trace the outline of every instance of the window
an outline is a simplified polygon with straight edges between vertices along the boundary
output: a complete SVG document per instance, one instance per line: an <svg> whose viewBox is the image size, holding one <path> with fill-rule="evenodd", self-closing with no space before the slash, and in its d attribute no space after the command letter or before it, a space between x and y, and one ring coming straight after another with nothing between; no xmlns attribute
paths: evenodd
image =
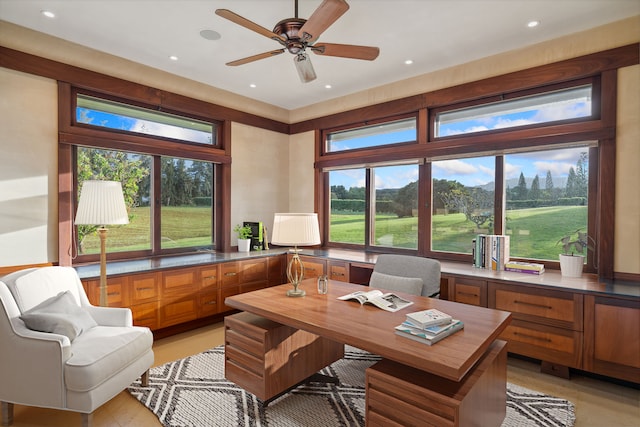
<svg viewBox="0 0 640 427"><path fill-rule="evenodd" d="M378 124L359 127L346 130L334 131L327 134L326 139L326 152L333 152L375 147L384 145L395 144L406 142L414 142L417 140L416 129L416 121L415 117L407 118Z"/></svg>
<svg viewBox="0 0 640 427"><path fill-rule="evenodd" d="M191 118L161 112L82 94L77 94L76 101L76 122L92 126L102 127L117 131L136 133L178 140L210 145L217 145L216 137L217 133L214 124Z"/></svg>
<svg viewBox="0 0 640 427"><path fill-rule="evenodd" d="M417 207L418 185L418 164L409 164L329 171L330 189L329 241L334 243L359 245L367 247L417 249L418 241Z"/></svg>
<svg viewBox="0 0 640 427"><path fill-rule="evenodd" d="M200 119L161 112L122 102L76 93L70 102L76 120L69 129L69 134L76 132L82 136L74 146L75 195L79 196L84 181L92 178L121 181L131 223L124 226L110 227L106 250L109 259L116 259L215 249L215 225L216 163L204 159L219 156L222 149L211 148L212 154L200 150L193 153L197 158L176 156L172 153L189 153L188 145L193 147L195 143L213 146L218 139L219 125L213 121L205 122ZM74 242L76 262L89 262L95 260L100 251L100 243L94 226L77 226ZM129 138L128 133L145 134L144 140ZM86 142L97 144L91 147L82 145Z"/></svg>
<svg viewBox="0 0 640 427"><path fill-rule="evenodd" d="M518 98L516 99L445 111L437 114L435 122L435 137L440 137L463 134L469 134L491 130L523 126L592 116L592 85L587 85L578 87Z"/></svg>
<svg viewBox="0 0 640 427"><path fill-rule="evenodd" d="M432 251L439 251L471 254L472 241L477 234L494 234L495 208L494 204L495 196L495 156L436 161L431 163L432 175L432 226L431 247Z"/></svg>

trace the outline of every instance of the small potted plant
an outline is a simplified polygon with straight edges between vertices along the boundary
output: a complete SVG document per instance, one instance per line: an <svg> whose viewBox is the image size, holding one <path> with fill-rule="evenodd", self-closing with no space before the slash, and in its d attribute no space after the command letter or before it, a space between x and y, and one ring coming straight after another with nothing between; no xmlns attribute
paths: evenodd
<svg viewBox="0 0 640 427"><path fill-rule="evenodd" d="M233 231L238 234L238 252L249 252L250 250L252 234L252 230L250 226L246 225L242 226L238 224L234 227Z"/></svg>
<svg viewBox="0 0 640 427"><path fill-rule="evenodd" d="M556 245L561 244L563 251L559 256L560 258L560 267L562 275L568 277L581 277L584 264L584 253L585 249L593 250L593 246L588 243L594 240L579 229L572 232L568 233L559 240Z"/></svg>

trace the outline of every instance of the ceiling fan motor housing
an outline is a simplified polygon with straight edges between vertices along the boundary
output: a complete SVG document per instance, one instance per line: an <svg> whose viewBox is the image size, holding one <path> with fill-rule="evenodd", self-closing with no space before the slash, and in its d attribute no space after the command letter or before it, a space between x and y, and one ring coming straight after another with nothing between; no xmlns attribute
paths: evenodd
<svg viewBox="0 0 640 427"><path fill-rule="evenodd" d="M306 19L294 18L288 18L277 23L273 30L274 33L283 37L286 38L286 41L277 40L284 45L291 54L297 54L302 51L307 47L307 43L299 36L299 31L306 22Z"/></svg>

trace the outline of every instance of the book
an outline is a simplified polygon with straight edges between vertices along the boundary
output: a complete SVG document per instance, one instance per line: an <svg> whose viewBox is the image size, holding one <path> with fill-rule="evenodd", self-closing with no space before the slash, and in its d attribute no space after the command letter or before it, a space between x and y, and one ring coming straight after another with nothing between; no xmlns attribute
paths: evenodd
<svg viewBox="0 0 640 427"><path fill-rule="evenodd" d="M406 321L416 327L424 329L425 328L434 325L439 325L451 323L452 319L451 316L439 310L435 309L428 309L410 313L406 314Z"/></svg>
<svg viewBox="0 0 640 427"><path fill-rule="evenodd" d="M505 271L509 271L516 272L532 274L540 274L544 273L545 269L544 264L522 262L514 261L510 261L505 264Z"/></svg>
<svg viewBox="0 0 640 427"><path fill-rule="evenodd" d="M479 234L472 241L472 246L473 267L489 269L496 271L500 271L504 270L505 266L509 259L510 243L510 236L504 235L491 235Z"/></svg>
<svg viewBox="0 0 640 427"><path fill-rule="evenodd" d="M395 327L395 334L429 345L431 345L447 337L464 328L464 323L454 318L449 325L446 325L442 331L436 334L432 334L426 331L411 327L404 324Z"/></svg>
<svg viewBox="0 0 640 427"><path fill-rule="evenodd" d="M370 304L387 311L395 312L413 304L413 302L398 296L392 293L384 293L379 290L373 290L365 292L363 291L358 291L338 297L339 300L357 300L361 305Z"/></svg>

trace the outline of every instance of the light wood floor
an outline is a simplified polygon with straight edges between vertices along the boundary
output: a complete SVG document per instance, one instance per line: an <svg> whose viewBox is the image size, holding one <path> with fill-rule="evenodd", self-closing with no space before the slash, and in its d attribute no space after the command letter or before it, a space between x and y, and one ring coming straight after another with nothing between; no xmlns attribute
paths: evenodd
<svg viewBox="0 0 640 427"><path fill-rule="evenodd" d="M575 403L577 416L575 427L640 427L640 390L633 388L574 374L569 381L539 372L539 364L510 357L508 364L508 381L535 390L567 399ZM156 341L154 345L155 366L188 356L222 344L224 340L222 323L219 323L193 331ZM93 418L95 427L119 426L134 427L161 426L156 417L133 398L125 390L96 411ZM14 411L14 427L67 427L80 426L80 418L78 414L62 411L27 407L16 405Z"/></svg>

